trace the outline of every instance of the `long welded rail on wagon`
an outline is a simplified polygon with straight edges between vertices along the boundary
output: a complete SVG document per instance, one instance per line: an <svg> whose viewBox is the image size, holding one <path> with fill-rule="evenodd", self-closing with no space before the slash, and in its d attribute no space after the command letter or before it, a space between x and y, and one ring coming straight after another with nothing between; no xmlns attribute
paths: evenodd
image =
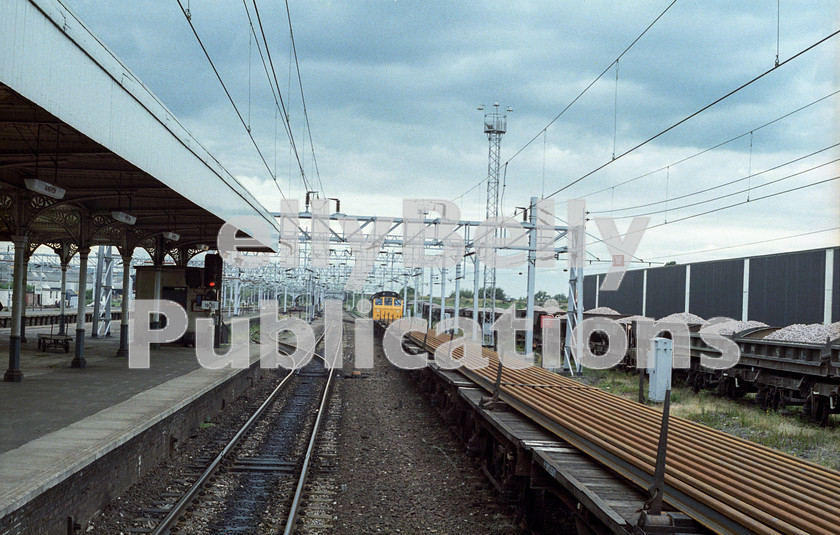
<svg viewBox="0 0 840 535"><path fill-rule="evenodd" d="M712 530L721 533L742 533L814 535L840 533L840 473L672 415L668 440L665 500ZM652 481L662 413L652 408L576 382L532 365L519 371L503 367L501 398L515 409L636 484L648 489ZM468 362L477 358L468 356L458 371L488 391L492 390L499 361L495 352L486 348L481 351L490 364L480 369L469 369ZM449 335L437 336L431 331L427 333L411 332L410 337L431 352L448 339ZM454 358L462 358L461 348L455 350Z"/></svg>

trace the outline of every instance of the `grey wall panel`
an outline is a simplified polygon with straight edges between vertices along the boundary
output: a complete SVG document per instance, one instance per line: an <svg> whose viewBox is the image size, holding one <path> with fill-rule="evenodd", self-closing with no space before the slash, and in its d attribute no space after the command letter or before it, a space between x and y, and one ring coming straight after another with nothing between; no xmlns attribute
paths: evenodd
<svg viewBox="0 0 840 535"><path fill-rule="evenodd" d="M595 307L597 280L598 275L589 275L584 277L583 291L584 295L583 303L584 311Z"/></svg>
<svg viewBox="0 0 840 535"><path fill-rule="evenodd" d="M599 297L599 306L606 306L614 309L623 314L641 314L642 310L642 302L643 270L635 270L633 271L628 271L624 276L618 290L614 291L601 291Z"/></svg>
<svg viewBox="0 0 840 535"><path fill-rule="evenodd" d="M691 264L689 311L705 319L713 317L723 316L740 320L742 315L743 259L734 259ZM650 297L647 306L651 306Z"/></svg>
<svg viewBox="0 0 840 535"><path fill-rule="evenodd" d="M825 307L825 267L826 249L813 250L754 257L750 257L749 319L762 321L771 325L782 326L798 323L823 323ZM706 319L720 315L741 320L743 300L743 258L691 264L689 311ZM648 317L658 318L684 309L685 265L648 268L647 300L646 311ZM626 273L618 292L600 292L599 305L611 307L624 314L640 314L642 302L642 269ZM832 321L840 321L840 248L831 248L834 260L832 303L831 307ZM595 275L585 278L585 309L594 308Z"/></svg>
<svg viewBox="0 0 840 535"><path fill-rule="evenodd" d="M822 323L824 314L825 250L819 250L750 258L750 279L748 315L749 319L762 321L770 325L783 326L795 323Z"/></svg>
<svg viewBox="0 0 840 535"><path fill-rule="evenodd" d="M686 278L685 265L672 265L647 270L647 288L646 316L656 319L678 312L683 312L685 308L685 288Z"/></svg>
<svg viewBox="0 0 840 535"><path fill-rule="evenodd" d="M831 321L834 322L840 321L840 248L836 248L834 251L833 266L833 290L831 312Z"/></svg>

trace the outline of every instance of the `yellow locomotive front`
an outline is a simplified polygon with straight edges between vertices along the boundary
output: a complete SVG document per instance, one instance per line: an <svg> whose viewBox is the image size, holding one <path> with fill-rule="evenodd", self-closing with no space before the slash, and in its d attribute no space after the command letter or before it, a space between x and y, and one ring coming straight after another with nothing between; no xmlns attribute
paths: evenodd
<svg viewBox="0 0 840 535"><path fill-rule="evenodd" d="M382 291L375 294L371 297L372 308L371 312L373 320L389 324L394 321L402 318L403 308L403 304L401 296L397 292L389 291Z"/></svg>

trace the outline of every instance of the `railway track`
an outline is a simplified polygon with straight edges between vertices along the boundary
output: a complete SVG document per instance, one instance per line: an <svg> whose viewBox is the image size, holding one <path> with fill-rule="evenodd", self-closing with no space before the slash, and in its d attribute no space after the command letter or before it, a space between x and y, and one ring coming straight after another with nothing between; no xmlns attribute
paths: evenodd
<svg viewBox="0 0 840 535"><path fill-rule="evenodd" d="M690 332L690 345L691 367L685 370L674 370L675 381L683 381L696 392L702 389L712 389L722 396L734 399L741 398L744 394L755 393L755 402L765 410L777 410L786 406L803 406L802 417L822 427L830 424L832 414L840 414L840 339L828 332L830 340L813 338L814 332L800 331L799 336L775 338L775 332L796 329L797 325L785 327L755 326L756 322L736 321L720 323L717 328L695 321L703 319L675 318L680 322L685 322ZM700 363L703 356L715 358L721 356L720 350L707 345L700 332L718 333L720 327L726 328L720 333L735 343L740 349L740 360L734 367L722 370L704 368ZM600 318L617 321L623 328L627 345L625 357L620 366L629 370L636 370L637 336L638 329L636 322L643 317L607 312L588 311L583 314L584 319ZM559 347L565 345L566 315L555 316L539 311L534 314L533 328L535 348L541 348L544 320L548 319L552 329L558 329ZM597 330L589 339L590 348L597 354L605 353L609 348L609 339ZM472 319L472 309L461 309L461 316ZM524 343L524 331L517 334L519 343ZM428 311L427 305L422 313L427 317Z"/></svg>
<svg viewBox="0 0 840 535"><path fill-rule="evenodd" d="M840 504L836 499L840 492L840 473L673 416L670 425L664 500L718 533L805 534L840 534ZM655 463L661 417L657 410L572 381L539 368L531 367L521 370L502 368L500 400L624 477L646 489L651 484ZM492 391L498 368L496 353L484 348L483 353L490 365L477 369L461 366L458 371L486 390ZM450 337L426 333L410 332L412 342L432 352ZM462 358L462 351L456 350L454 358Z"/></svg>
<svg viewBox="0 0 840 535"><path fill-rule="evenodd" d="M128 532L139 532L160 535L179 533L296 533L301 507L312 507L312 496L303 497L316 454L325 456L334 440L335 430L328 430L326 440L319 440L321 425L328 420L338 420L335 416L324 418L329 410L336 355L325 356L318 348L324 341L323 331L313 348L314 358L300 370L290 370L230 440L214 458L196 459L196 465L206 464L198 477L185 489L173 490L171 486L161 493L160 507L144 511L150 515L165 515L153 529L129 529ZM290 353L296 348L277 342L283 351Z"/></svg>

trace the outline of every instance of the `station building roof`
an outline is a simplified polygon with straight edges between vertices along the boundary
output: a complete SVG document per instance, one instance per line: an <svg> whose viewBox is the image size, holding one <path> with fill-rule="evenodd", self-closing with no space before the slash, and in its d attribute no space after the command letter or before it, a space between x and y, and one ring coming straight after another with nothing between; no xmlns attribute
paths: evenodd
<svg viewBox="0 0 840 535"><path fill-rule="evenodd" d="M77 245L127 245L149 248L160 242L171 252L179 248L196 250L200 243L215 249L220 224L237 216L253 216L271 232L265 250L275 250L280 232L273 217L190 133L132 72L59 0L6 0L0 3L0 241L27 232L33 245L63 241ZM60 200L43 194L44 184L66 191ZM137 221L129 226L113 213L132 215ZM180 240L159 241L163 232L179 234Z"/></svg>

